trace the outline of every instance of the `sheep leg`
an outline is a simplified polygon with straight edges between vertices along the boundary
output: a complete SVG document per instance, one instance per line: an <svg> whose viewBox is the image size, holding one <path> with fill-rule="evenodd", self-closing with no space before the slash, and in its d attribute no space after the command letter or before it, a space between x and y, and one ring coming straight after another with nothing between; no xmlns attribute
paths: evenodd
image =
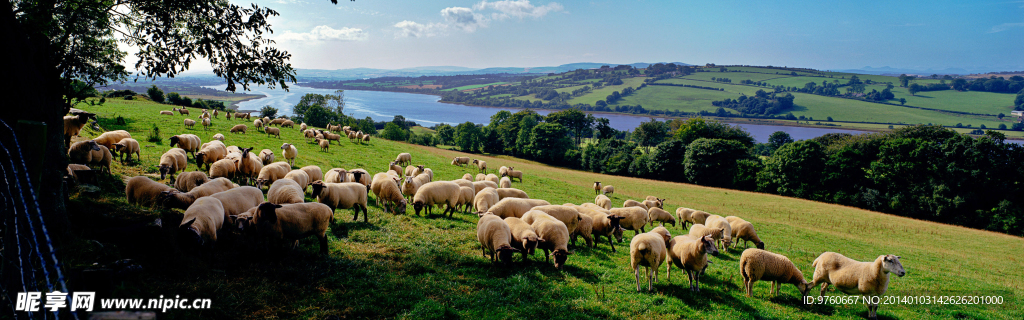
<svg viewBox="0 0 1024 320"><path fill-rule="evenodd" d="M328 241L325 233L318 235L318 239L320 243L320 253L323 254L328 254Z"/></svg>
<svg viewBox="0 0 1024 320"><path fill-rule="evenodd" d="M634 269L635 278L636 282L637 292L639 292L641 291L640 287L640 283L639 266L636 266L632 269Z"/></svg>
<svg viewBox="0 0 1024 320"><path fill-rule="evenodd" d="M694 272L690 270L686 270L687 275L688 277L690 290L693 292L693 291L697 291L694 289L696 288L694 284Z"/></svg>
<svg viewBox="0 0 1024 320"><path fill-rule="evenodd" d="M822 282L822 286L820 290L820 296L824 296L827 288L828 288L829 284L828 282L824 282L823 284Z"/></svg>
<svg viewBox="0 0 1024 320"><path fill-rule="evenodd" d="M752 297L753 280L745 276L743 280L743 282L747 297Z"/></svg>
<svg viewBox="0 0 1024 320"><path fill-rule="evenodd" d="M615 251L616 253L616 250L614 246L613 236L612 235L608 235L609 244L614 254Z"/></svg>

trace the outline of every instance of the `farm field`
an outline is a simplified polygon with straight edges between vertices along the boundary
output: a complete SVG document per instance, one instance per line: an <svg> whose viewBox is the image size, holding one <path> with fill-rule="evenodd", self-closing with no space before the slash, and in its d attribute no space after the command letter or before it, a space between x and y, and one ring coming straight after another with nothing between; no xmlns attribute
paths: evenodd
<svg viewBox="0 0 1024 320"><path fill-rule="evenodd" d="M619 105L642 105L645 109L654 110L677 110L689 112L697 112L701 110L714 111L718 108L711 105L711 101L718 100L723 100L727 98L738 98L739 94L729 92L694 88L662 86L648 86L623 98L610 106Z"/></svg>
<svg viewBox="0 0 1024 320"><path fill-rule="evenodd" d="M709 81L689 80L685 78L673 78L659 81L657 83L681 84L705 87L719 88L723 88L725 92L740 94L741 93L750 96L755 95L758 90L770 91L770 88L760 88L752 86L734 85L718 82Z"/></svg>
<svg viewBox="0 0 1024 320"><path fill-rule="evenodd" d="M747 80L760 81L778 78L789 77L788 75L782 75L757 73L737 72L699 72L684 76L683 78L686 79L703 80L712 81L712 78L726 78L731 79L733 83L738 83L743 80Z"/></svg>
<svg viewBox="0 0 1024 320"><path fill-rule="evenodd" d="M588 94L570 99L568 103L572 104L579 103L584 103L593 105L597 100L603 100L614 91L618 91L621 93L624 88L629 87L635 88L640 86L643 82L644 78L638 77L622 79L623 83L622 85L613 85L605 86L593 90Z"/></svg>
<svg viewBox="0 0 1024 320"><path fill-rule="evenodd" d="M83 239L66 250L69 269L131 257L144 271L117 280L109 295L120 298L148 298L163 294L179 294L183 297L213 298L213 308L199 313L172 309L160 317L170 319L214 318L223 319L302 318L319 319L332 315L347 318L412 318L416 319L489 318L658 319L696 318L707 319L864 319L867 310L863 304L805 306L793 285L783 285L779 296L768 295L768 282L757 282L753 297L745 297L737 264L741 251L734 249L712 258L699 293L689 291L683 273L676 269L670 282L663 270L652 292L637 293L627 249L634 232L626 230L623 243L616 243L617 252L611 252L605 239L595 248L573 245L566 267L559 272L539 254L528 263L507 267L494 266L481 254L475 235L476 215L458 212L451 218L418 216L411 210L402 216L385 213L370 200L370 223L351 222L351 210L338 210L328 235L330 255L318 255L315 238L304 239L297 250L283 254L251 251L230 236L225 235L209 258L178 251L169 238L181 217L173 210L142 208L125 203L121 176L154 175L159 156L168 149L167 140L172 134L195 133L205 142L216 133L225 133L227 145L274 150L278 157L283 141L298 146L297 166L317 165L326 171L331 168L364 168L373 173L383 171L398 152L411 152L414 162L434 169L436 179L453 180L476 170L449 165L452 156L466 156L487 161L490 167L513 166L525 173L524 182L512 185L553 204L593 202L593 180L616 186L612 204L653 195L668 199L665 209L673 213L677 207L688 207L723 215L737 215L754 223L768 250L788 256L809 280L813 271L811 263L820 253L834 250L857 260L871 260L882 254L899 254L908 275L891 278L887 296L952 295L999 295L1006 300L999 306L955 305L882 305L878 310L881 319L959 318L1019 319L1023 317L1024 261L1016 257L1024 242L1018 237L899 217L853 208L779 196L568 170L505 156L467 155L460 152L374 139L365 145L341 141L325 153L304 142L297 129L282 128L281 139L269 137L250 127L248 134L228 134L230 126L249 121L214 119L212 130L182 128L182 116L159 116L158 111L172 108L150 102L112 99L104 105L81 108L98 114L104 130L128 130L144 146L139 163L113 165L114 177L101 180L99 194L73 190L67 207L73 224ZM130 237L114 237L108 230L146 222L162 217L163 231ZM161 129L162 143L146 142L146 136L155 125ZM667 226L674 236L687 232L680 226ZM86 129L82 139L100 134Z"/></svg>

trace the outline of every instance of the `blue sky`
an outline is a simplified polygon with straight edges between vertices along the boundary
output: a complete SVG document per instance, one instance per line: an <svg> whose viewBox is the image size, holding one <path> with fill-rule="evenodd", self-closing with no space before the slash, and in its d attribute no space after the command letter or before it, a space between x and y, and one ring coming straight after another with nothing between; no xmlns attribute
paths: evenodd
<svg viewBox="0 0 1024 320"><path fill-rule="evenodd" d="M261 0L254 3L277 10L281 15L271 20L278 46L293 54L292 64L298 68L333 69L366 67L391 69L422 66L507 67L549 66L577 62L624 63L670 61L727 64L781 65L831 69L890 66L900 68L980 67L995 70L1024 70L1024 1L582 1L389 1L375 0L341 1L335 6L328 0ZM252 1L230 0L246 6Z"/></svg>

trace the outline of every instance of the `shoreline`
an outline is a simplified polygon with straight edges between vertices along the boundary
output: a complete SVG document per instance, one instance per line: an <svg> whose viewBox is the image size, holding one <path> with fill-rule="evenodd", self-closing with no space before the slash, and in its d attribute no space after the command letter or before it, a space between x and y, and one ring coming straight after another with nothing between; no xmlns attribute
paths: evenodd
<svg viewBox="0 0 1024 320"><path fill-rule="evenodd" d="M257 96L244 99L235 101L230 104L230 108L236 111L238 111L238 104L244 102L252 100L260 99L268 97L267 95L261 94Z"/></svg>

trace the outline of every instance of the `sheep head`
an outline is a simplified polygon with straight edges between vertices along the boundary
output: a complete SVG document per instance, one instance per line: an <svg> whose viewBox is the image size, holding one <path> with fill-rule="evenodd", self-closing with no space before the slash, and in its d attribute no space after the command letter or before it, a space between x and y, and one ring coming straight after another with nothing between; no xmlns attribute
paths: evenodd
<svg viewBox="0 0 1024 320"><path fill-rule="evenodd" d="M506 266L510 265L513 261L513 254L521 251L508 245L504 245L497 249L498 260L499 260Z"/></svg>
<svg viewBox="0 0 1024 320"><path fill-rule="evenodd" d="M255 148L253 147L249 147L251 148L246 148L241 150L243 160L244 159L248 158L249 153Z"/></svg>
<svg viewBox="0 0 1024 320"><path fill-rule="evenodd" d="M887 273L891 273L895 274L899 277L905 276L906 272L900 261L900 256L891 255L891 254L882 256L882 269Z"/></svg>
<svg viewBox="0 0 1024 320"><path fill-rule="evenodd" d="M553 251L550 255L554 255L554 266L558 269L562 269L567 259L568 255L574 254L573 253L564 249L559 249Z"/></svg>
<svg viewBox="0 0 1024 320"><path fill-rule="evenodd" d="M806 282L807 281L801 277L800 282L796 284L796 286L800 292L801 294L801 298L807 297L809 291L812 287L810 283Z"/></svg>
<svg viewBox="0 0 1024 320"><path fill-rule="evenodd" d="M159 169L161 176L161 180L165 179L167 175L172 173L172 168L168 165L161 165L160 164Z"/></svg>
<svg viewBox="0 0 1024 320"><path fill-rule="evenodd" d="M176 145L180 143L180 137L176 135L170 138L170 147L172 147L172 149Z"/></svg>
<svg viewBox="0 0 1024 320"><path fill-rule="evenodd" d="M623 233L625 229L620 226L616 226L613 231L613 235L619 243L623 243Z"/></svg>
<svg viewBox="0 0 1024 320"><path fill-rule="evenodd" d="M316 199L318 196L323 190L326 187L324 182L321 180L317 180L312 183L311 184L312 188L312 192L311 196Z"/></svg>
<svg viewBox="0 0 1024 320"><path fill-rule="evenodd" d="M535 235L531 235L526 237L522 240L523 244L522 245L527 254L533 255L540 241L544 240L539 238Z"/></svg>
<svg viewBox="0 0 1024 320"><path fill-rule="evenodd" d="M715 245L714 239L710 236L705 236L700 239L701 244L704 248L703 252L716 256L719 254L719 251Z"/></svg>
<svg viewBox="0 0 1024 320"><path fill-rule="evenodd" d="M193 218L182 223L177 230L177 239L180 246L191 249L202 247L204 244L204 240L197 230L192 227L197 218Z"/></svg>
<svg viewBox="0 0 1024 320"><path fill-rule="evenodd" d="M93 140L87 140L86 143L92 151L100 151L99 145Z"/></svg>
<svg viewBox="0 0 1024 320"><path fill-rule="evenodd" d="M188 193L183 193L177 190L169 190L163 191L158 195L158 202L162 204L165 207L182 209L186 209L194 202L194 198L190 197Z"/></svg>
<svg viewBox="0 0 1024 320"><path fill-rule="evenodd" d="M763 241L762 242L758 242L756 243L756 247L759 249L764 250L765 244Z"/></svg>
<svg viewBox="0 0 1024 320"><path fill-rule="evenodd" d="M419 215L423 208L427 206L425 204L422 200L418 200L413 202L413 206L416 214Z"/></svg>
<svg viewBox="0 0 1024 320"><path fill-rule="evenodd" d="M360 182L361 178L361 177L363 174L363 172L359 171L354 171L350 172L353 174L354 181L352 182Z"/></svg>
<svg viewBox="0 0 1024 320"><path fill-rule="evenodd" d="M267 202L263 202L258 206L256 211L253 216L252 224L258 232L269 235L276 235L278 239L283 237L283 233L281 231L281 227L276 213L276 209L284 207L280 205Z"/></svg>
<svg viewBox="0 0 1024 320"><path fill-rule="evenodd" d="M268 180L270 179L262 178L258 178L256 181L256 186L257 188L261 188L270 181Z"/></svg>
<svg viewBox="0 0 1024 320"><path fill-rule="evenodd" d="M405 214L406 212L407 207L407 203L405 199L404 198L399 201L395 203L395 207L394 209L395 213L400 214Z"/></svg>

